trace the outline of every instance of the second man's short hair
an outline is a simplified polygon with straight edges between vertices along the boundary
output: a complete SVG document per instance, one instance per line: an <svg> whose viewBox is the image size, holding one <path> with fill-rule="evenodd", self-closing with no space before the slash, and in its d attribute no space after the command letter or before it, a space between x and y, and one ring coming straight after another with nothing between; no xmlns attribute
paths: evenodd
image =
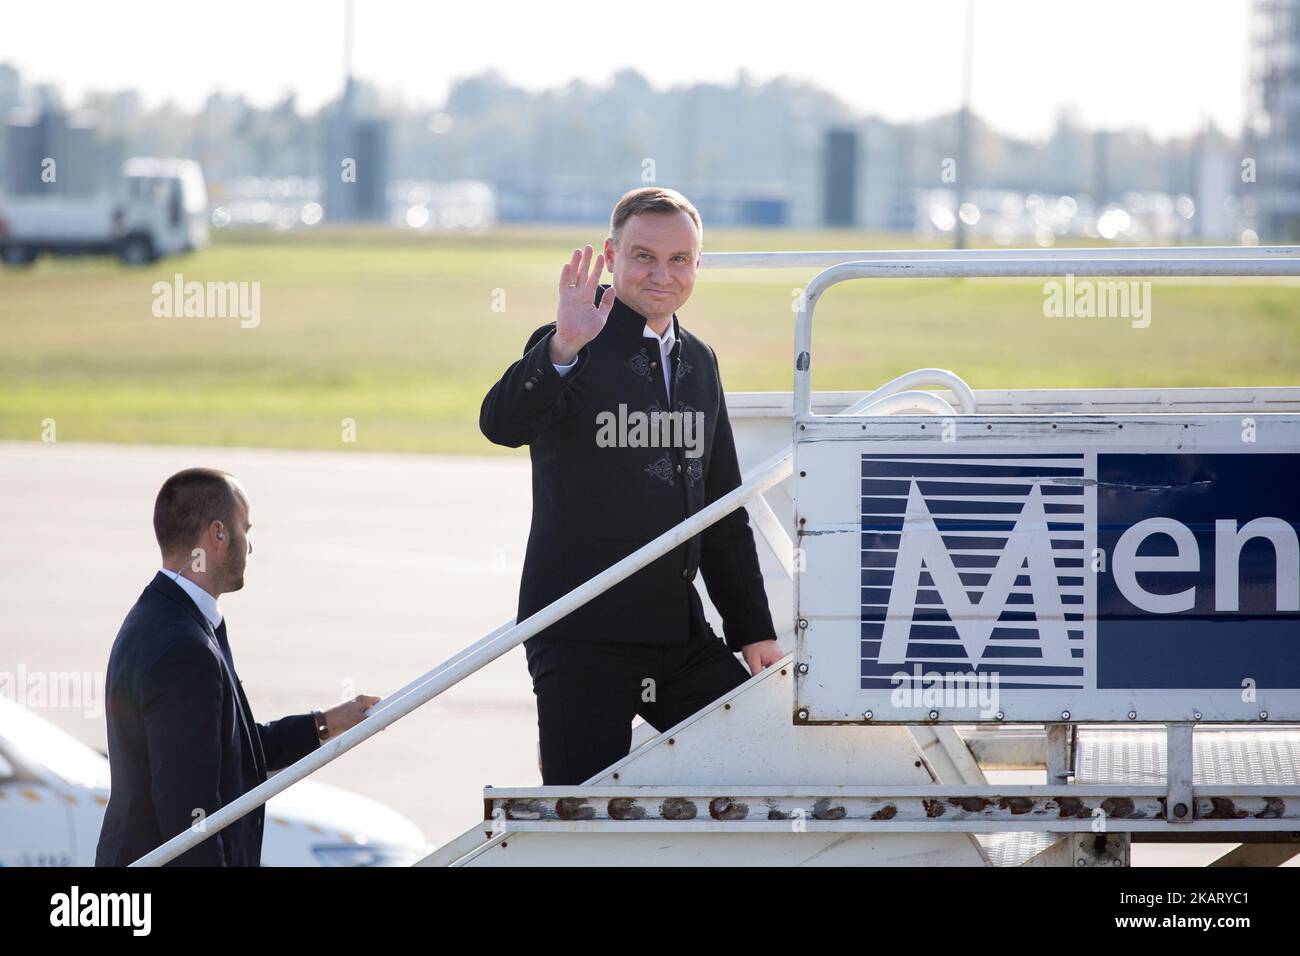
<svg viewBox="0 0 1300 956"><path fill-rule="evenodd" d="M160 548L164 554L187 551L193 548L211 521L220 520L228 527L233 525L236 506L236 498L229 473L213 468L189 468L174 474L165 481L156 498L153 521L155 533Z"/></svg>

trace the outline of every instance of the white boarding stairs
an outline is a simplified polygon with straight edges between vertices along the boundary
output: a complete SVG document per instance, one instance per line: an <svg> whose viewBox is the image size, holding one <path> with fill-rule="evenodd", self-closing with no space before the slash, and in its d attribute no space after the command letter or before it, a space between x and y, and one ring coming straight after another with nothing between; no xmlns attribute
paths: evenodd
<svg viewBox="0 0 1300 956"><path fill-rule="evenodd" d="M421 866L552 865L857 865L1128 866L1132 841L1240 843L1214 865L1279 865L1300 853L1300 797L1271 830L1245 831L1232 820L1213 819L1217 807L1259 804L1265 814L1275 805L1250 793L1259 784L1284 794L1300 785L1300 727L1203 727L1195 733L1194 784L1203 789L1203 830L1171 833L1166 819L1168 731L1165 727L1058 723L1034 726L798 724L794 688L797 665L793 653L663 734L639 723L629 755L577 787L485 788L484 818L417 864ZM839 414L923 384L950 385L937 399L1002 414L1237 412L1300 412L1300 388L968 390L951 372L925 368L869 393L818 393L813 403L827 414ZM743 464L763 459L790 433L791 394L739 393L728 399ZM775 615L788 605L793 504L783 482L747 506L755 529L782 566L767 578ZM985 772L1044 775L1047 784L991 786ZM1098 826L1096 808L1108 810L1108 826Z"/></svg>
<svg viewBox="0 0 1300 956"><path fill-rule="evenodd" d="M484 819L417 865L943 865L1128 866L1132 833L1118 828L1109 815L1127 814L1146 825L1139 839L1165 839L1167 795L1166 730L1140 726L1056 724L982 729L948 724L800 726L795 709L796 657L792 654L663 734L640 724L629 755L577 787L485 788ZM869 393L819 393L817 404L824 414L946 414L1046 414L1300 411L1300 389L1136 389L971 391L955 374L922 368ZM1288 788L1300 783L1300 729L1204 729L1195 734L1195 783L1233 791L1254 783ZM743 464L758 462L790 438L793 409L791 394L756 393L728 396ZM756 530L789 574L794 510L784 483L746 504ZM1251 840L1220 859L1216 865L1278 865L1300 852L1295 833L1197 833L1205 841ZM1047 785L990 787L983 769L1044 773ZM790 602L779 599L785 575L768 577L774 610ZM949 389L934 396L912 390L928 385ZM1097 807L1106 807L1109 826L1098 826ZM1116 257L1147 251L1114 250Z"/></svg>
<svg viewBox="0 0 1300 956"><path fill-rule="evenodd" d="M812 393L810 376L812 311L828 287L846 279L1077 276L1300 276L1300 250L1295 247L1154 248L705 254L707 268L826 267L805 288L797 308L794 393L731 394L728 403L745 477L741 486L523 622L510 621L373 707L366 720L207 818L209 835L381 730L741 506L772 556L764 561L770 601L786 657L663 734L639 725L630 754L579 786L484 789L484 818L416 865L938 865L1125 866L1134 841L1239 843L1215 865L1278 865L1300 852L1300 728L1300 688L1266 689L1249 709L1222 695L1109 690L1084 683L1013 695L994 718L958 709L893 709L857 681L860 569L855 475L842 472L884 450L948 459L954 445L933 446L947 426L968 437L962 455L996 459L1005 447L1091 447L1223 450L1224 436L1247 415L1263 437L1246 451L1300 452L1300 388L1059 389L973 390L950 371L921 368L869 393ZM133 865L159 865L201 841L203 834L181 833ZM1045 783L991 783L985 772L1029 772ZM1284 561L1279 557L1277 588L1282 611Z"/></svg>

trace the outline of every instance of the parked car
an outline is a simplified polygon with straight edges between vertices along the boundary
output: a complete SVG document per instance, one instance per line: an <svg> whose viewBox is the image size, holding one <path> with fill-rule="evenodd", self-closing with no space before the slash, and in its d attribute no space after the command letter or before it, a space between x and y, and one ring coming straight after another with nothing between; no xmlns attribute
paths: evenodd
<svg viewBox="0 0 1300 956"><path fill-rule="evenodd" d="M14 701L0 695L0 866L92 866L110 785L109 759ZM329 785L306 779L268 801L262 859L264 866L409 866L432 850L414 822L379 802Z"/></svg>

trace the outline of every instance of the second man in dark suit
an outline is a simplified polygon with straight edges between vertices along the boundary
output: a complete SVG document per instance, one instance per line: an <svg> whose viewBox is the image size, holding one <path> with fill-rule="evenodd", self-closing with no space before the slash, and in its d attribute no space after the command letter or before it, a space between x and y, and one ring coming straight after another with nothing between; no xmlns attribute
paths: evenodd
<svg viewBox="0 0 1300 956"><path fill-rule="evenodd" d="M246 557L251 553L249 500L235 477L214 469L194 468L175 474L164 483L155 503L154 529L162 555L162 567L133 606L112 645L106 678L107 715L111 789L96 853L96 866L126 866L188 828L202 828L206 817L266 780L269 771L284 768L360 721L378 698L364 695L326 711L285 717L266 724L256 723L236 673L218 596L243 588ZM177 865L260 866L265 808L259 807L175 859Z"/></svg>

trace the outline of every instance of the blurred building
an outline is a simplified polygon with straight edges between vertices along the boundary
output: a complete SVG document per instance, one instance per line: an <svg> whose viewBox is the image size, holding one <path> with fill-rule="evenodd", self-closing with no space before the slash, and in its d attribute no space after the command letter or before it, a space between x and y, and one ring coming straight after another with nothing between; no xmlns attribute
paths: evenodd
<svg viewBox="0 0 1300 956"><path fill-rule="evenodd" d="M1212 143L1206 135L1202 146L1194 156L1194 174L1195 206L1194 235L1199 240L1211 243L1237 239L1240 233L1238 218L1239 202L1234 194L1239 173L1238 156L1223 144Z"/></svg>
<svg viewBox="0 0 1300 956"><path fill-rule="evenodd" d="M89 196L95 194L101 184L99 180L101 166L95 128L87 118L47 109L15 112L5 134L4 191L14 195L53 194L69 196Z"/></svg>
<svg viewBox="0 0 1300 956"><path fill-rule="evenodd" d="M382 222L388 218L389 164L389 121L382 119L359 119L354 117L354 81L349 77L342 98L331 123L324 163L324 215L329 222Z"/></svg>
<svg viewBox="0 0 1300 956"><path fill-rule="evenodd" d="M684 191L711 225L913 233L939 241L967 233L997 243L1052 244L1070 235L1124 242L1235 238L1295 238L1300 214L1300 83L1297 76L1297 0L1267 0L1252 9L1256 55L1252 61L1254 144L1213 129L1159 141L1138 127L1091 131L1070 110L1062 110L1050 135L1028 139L1004 135L973 114L954 112L903 124L855 112L827 91L782 77L759 84L742 71L733 84L705 82L659 90L632 69L618 72L607 85L573 82L538 92L517 87L492 71L458 79L440 107L406 107L346 71L340 98L312 113L300 111L291 92L268 108L216 92L194 113L168 103L146 109L133 90L88 93L80 104L96 118L95 134L64 110L57 86L23 84L17 70L0 63L0 115L28 109L10 144L0 123L0 188L94 191L96 171L115 170L130 155L187 156L201 160L210 184L212 225L292 228L326 222L389 223L416 229L472 227L491 222L606 222L614 202L628 188L658 182ZM59 161L58 183L41 182L42 160ZM1246 156L1257 160L1256 179L1247 179L1238 168Z"/></svg>
<svg viewBox="0 0 1300 956"><path fill-rule="evenodd" d="M8 64L0 63L0 111L6 114L19 105L21 94L21 77L17 69Z"/></svg>
<svg viewBox="0 0 1300 956"><path fill-rule="evenodd" d="M1258 236L1265 241L1300 241L1300 0L1256 0L1252 12L1252 55L1250 116L1246 139L1247 155L1254 159L1254 181L1243 180L1242 199L1251 206Z"/></svg>
<svg viewBox="0 0 1300 956"><path fill-rule="evenodd" d="M823 144L824 153L823 176L823 224L829 227L852 227L857 224L856 205L856 193L858 166L858 132L852 129L831 128L825 132Z"/></svg>

